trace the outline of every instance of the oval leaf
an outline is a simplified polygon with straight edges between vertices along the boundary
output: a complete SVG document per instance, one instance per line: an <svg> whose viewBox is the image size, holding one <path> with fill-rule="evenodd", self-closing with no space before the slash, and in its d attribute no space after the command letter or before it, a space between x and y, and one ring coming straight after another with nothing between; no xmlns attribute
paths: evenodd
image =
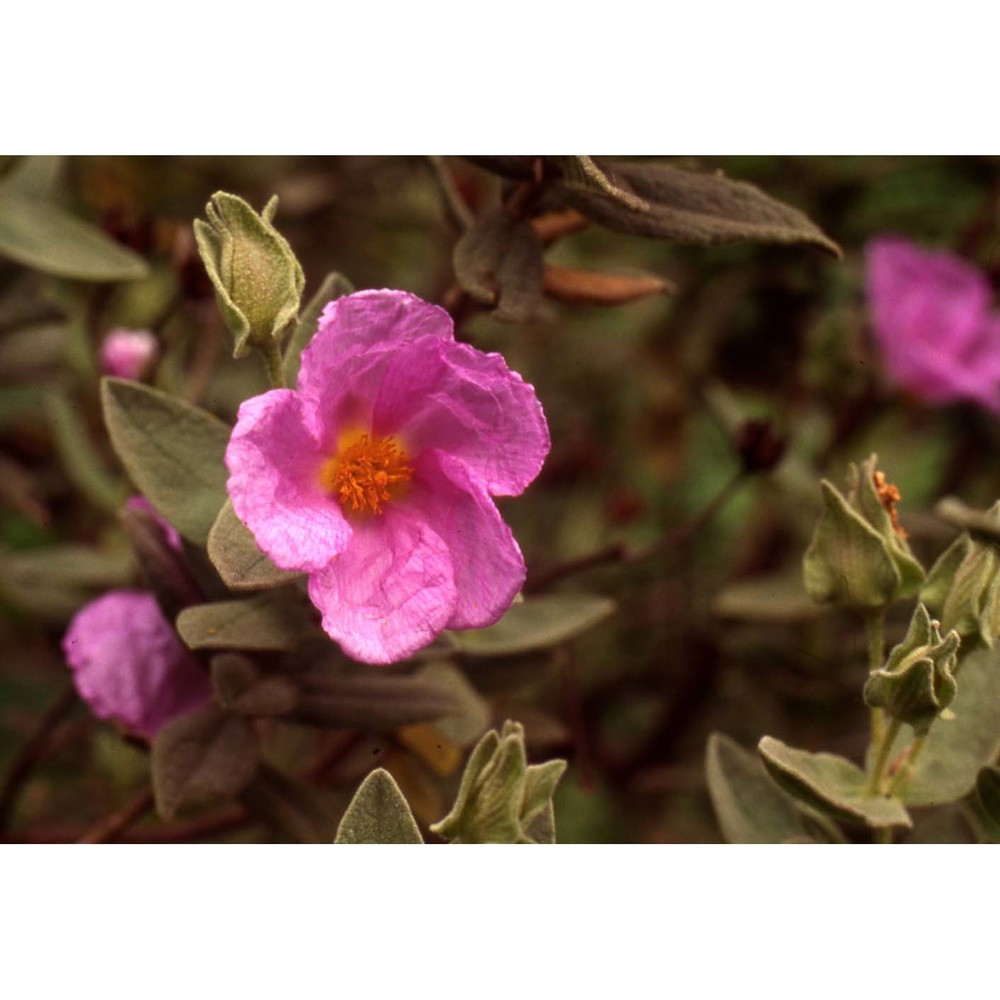
<svg viewBox="0 0 1000 1000"><path fill-rule="evenodd" d="M379 768L370 773L361 785L351 802L339 826L335 840L336 844L420 844L424 842L409 806L394 779L386 770Z"/></svg>
<svg viewBox="0 0 1000 1000"><path fill-rule="evenodd" d="M102 399L105 422L115 450L135 484L163 517L192 542L204 544L221 507L227 498L224 455L231 431L227 425L211 414L168 394L128 380L107 377L102 380Z"/></svg>
<svg viewBox="0 0 1000 1000"><path fill-rule="evenodd" d="M108 237L100 229L73 216L52 203L9 185L0 186L0 255L41 271L61 277L90 281L121 281L141 279L148 275L148 267L141 257Z"/></svg>
<svg viewBox="0 0 1000 1000"><path fill-rule="evenodd" d="M527 599L512 606L499 622L485 629L453 633L454 639L461 652L475 656L504 656L552 646L576 637L611 616L617 606L611 599L589 595L553 595Z"/></svg>
<svg viewBox="0 0 1000 1000"><path fill-rule="evenodd" d="M370 670L353 673L302 676L303 690L296 708L288 717L298 721L330 728L349 728L390 729L411 723L429 721L462 713L464 706L462 700L447 686L420 677L380 673Z"/></svg>
<svg viewBox="0 0 1000 1000"><path fill-rule="evenodd" d="M258 752L255 734L250 719L224 712L213 706L209 706L174 720L157 733L152 745L152 778L158 811L165 818L170 818L182 803L205 796L234 796L249 784L257 770Z"/></svg>
<svg viewBox="0 0 1000 1000"><path fill-rule="evenodd" d="M723 734L713 733L709 738L706 755L706 771L709 795L724 838L730 843L779 843L809 835L793 798L781 789L768 774L759 757L751 753Z"/></svg>
<svg viewBox="0 0 1000 1000"><path fill-rule="evenodd" d="M596 167L607 184L584 183L574 174L568 173L560 188L564 202L592 220L615 231L697 245L708 246L748 240L771 243L808 243L840 257L840 248L800 211L771 197L750 183L730 179L717 172L700 172L662 164L631 163L594 158L589 162Z"/></svg>
<svg viewBox="0 0 1000 1000"><path fill-rule="evenodd" d="M223 708L241 714L256 716L277 716L286 714L294 708L299 696L299 690L294 680L285 674L264 672L247 657L234 653L221 653L211 660L211 679L219 702Z"/></svg>
<svg viewBox="0 0 1000 1000"><path fill-rule="evenodd" d="M871 827L900 826L911 827L912 823L903 804L898 799L866 794L867 777L863 771L845 758L826 753L813 753L789 747L777 739L766 736L758 744L758 750L769 773L782 788L808 805L841 820L865 823Z"/></svg>
<svg viewBox="0 0 1000 1000"><path fill-rule="evenodd" d="M526 322L534 316L541 302L543 274L542 244L529 222L512 218L505 210L497 210L482 216L461 238L454 248L453 263L460 286L479 302L496 306L495 317L510 322Z"/></svg>
<svg viewBox="0 0 1000 1000"><path fill-rule="evenodd" d="M233 590L262 590L282 585L294 579L301 574L279 569L258 547L252 534L236 515L231 500L227 499L220 510L208 535L207 546L208 555L226 585Z"/></svg>
<svg viewBox="0 0 1000 1000"><path fill-rule="evenodd" d="M186 608L179 615L176 622L178 633L190 649L236 649L286 651L297 648L306 638L310 623L300 603L283 595L263 594L249 599L208 603Z"/></svg>
<svg viewBox="0 0 1000 1000"><path fill-rule="evenodd" d="M918 806L935 805L960 799L973 789L979 769L994 760L1000 751L1000 651L982 650L964 657L957 672L958 692L950 708L955 718L936 720L932 726L902 796L907 805ZM904 734L892 751L892 756L901 751L913 736L909 726L903 726Z"/></svg>

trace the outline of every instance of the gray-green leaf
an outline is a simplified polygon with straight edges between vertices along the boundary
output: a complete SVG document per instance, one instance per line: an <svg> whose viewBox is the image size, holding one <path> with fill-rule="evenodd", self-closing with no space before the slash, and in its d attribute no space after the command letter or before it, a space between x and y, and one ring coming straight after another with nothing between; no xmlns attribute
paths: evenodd
<svg viewBox="0 0 1000 1000"><path fill-rule="evenodd" d="M292 595L266 593L242 600L226 601L197 605L184 609L177 618L177 630L184 642L192 649L237 649L283 651L295 649L306 637L310 623L299 601Z"/></svg>
<svg viewBox="0 0 1000 1000"><path fill-rule="evenodd" d="M87 281L110 282L141 279L148 275L148 267L141 257L108 237L100 229L71 215L51 202L18 189L11 184L1 184L0 189L0 255L41 271L61 277Z"/></svg>
<svg viewBox="0 0 1000 1000"><path fill-rule="evenodd" d="M152 745L152 778L158 811L165 818L171 818L179 806L185 802L205 796L232 796L238 794L253 778L258 766L258 753L256 739L251 722L245 717L224 712L212 705L171 721L157 733Z"/></svg>
<svg viewBox="0 0 1000 1000"><path fill-rule="evenodd" d="M233 508L232 501L227 499L220 510L210 530L207 541L207 553L225 584L232 590L261 590L276 587L294 580L299 574L276 567L266 555L260 551L250 530L239 520Z"/></svg>
<svg viewBox="0 0 1000 1000"><path fill-rule="evenodd" d="M611 599L583 594L568 594L530 598L513 605L499 622L485 629L453 633L453 638L462 652L474 656L504 656L552 646L578 636L611 616L617 606Z"/></svg>
<svg viewBox="0 0 1000 1000"><path fill-rule="evenodd" d="M768 774L759 757L751 753L723 734L713 732L708 741L706 756L706 773L710 798L724 838L730 843L779 843L810 835L794 798L781 789Z"/></svg>
<svg viewBox="0 0 1000 1000"><path fill-rule="evenodd" d="M163 517L192 542L204 544L221 507L227 498L224 456L231 431L227 425L211 414L171 395L128 380L105 377L101 387L105 421L113 446L133 481Z"/></svg>
<svg viewBox="0 0 1000 1000"><path fill-rule="evenodd" d="M826 753L813 753L789 747L777 739L766 736L758 744L758 750L769 773L782 788L811 807L841 820L867 823L871 827L902 826L911 827L912 823L901 800L866 793L867 777L861 769L843 757Z"/></svg>
<svg viewBox="0 0 1000 1000"><path fill-rule="evenodd" d="M349 805L337 831L335 844L420 844L424 842L409 806L394 779L386 770L379 768L369 774L360 787Z"/></svg>

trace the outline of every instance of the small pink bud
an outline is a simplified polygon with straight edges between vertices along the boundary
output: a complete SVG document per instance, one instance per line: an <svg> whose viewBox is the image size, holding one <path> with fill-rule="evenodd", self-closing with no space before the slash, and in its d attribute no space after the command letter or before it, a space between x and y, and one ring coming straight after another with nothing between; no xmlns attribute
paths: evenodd
<svg viewBox="0 0 1000 1000"><path fill-rule="evenodd" d="M147 373L156 359L158 352L158 343L154 334L145 330L114 329L107 334L99 349L99 362L101 370L108 375L137 380Z"/></svg>

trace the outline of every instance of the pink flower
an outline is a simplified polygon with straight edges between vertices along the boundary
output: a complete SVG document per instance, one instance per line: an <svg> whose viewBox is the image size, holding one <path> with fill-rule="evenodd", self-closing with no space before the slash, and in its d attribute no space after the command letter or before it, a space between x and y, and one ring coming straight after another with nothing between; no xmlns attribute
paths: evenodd
<svg viewBox="0 0 1000 1000"><path fill-rule="evenodd" d="M930 404L971 400L1000 416L1000 315L990 310L993 293L987 277L971 264L948 252L924 250L898 237L878 237L866 247L867 291L871 321L887 374L895 384Z"/></svg>
<svg viewBox="0 0 1000 1000"><path fill-rule="evenodd" d="M127 509L138 511L149 514L163 530L168 544L177 552L181 552L183 545L179 532L163 518L159 514L147 498L141 494L137 494L126 500L124 505Z"/></svg>
<svg viewBox="0 0 1000 1000"><path fill-rule="evenodd" d="M260 548L281 568L308 573L309 597L322 614L323 629L353 658L375 664L400 660L428 643L444 629L478 629L496 622L507 609L525 580L523 556L490 497L520 494L538 473L550 446L547 425L533 388L508 369L502 358L454 341L452 319L441 309L403 291L363 291L327 304L314 337L303 354L297 390L277 389L243 402L226 454L229 492L238 516L252 531Z"/></svg>
<svg viewBox="0 0 1000 1000"><path fill-rule="evenodd" d="M130 379L139 379L146 373L155 360L158 352L158 343L154 334L145 330L114 329L109 332L102 341L99 351L99 365L104 374Z"/></svg>
<svg viewBox="0 0 1000 1000"><path fill-rule="evenodd" d="M78 692L97 717L115 721L137 734L150 737L175 717L198 707L211 698L211 686L207 675L192 658L162 614L153 594L134 590L115 590L85 605L74 617L64 637L62 647Z"/></svg>

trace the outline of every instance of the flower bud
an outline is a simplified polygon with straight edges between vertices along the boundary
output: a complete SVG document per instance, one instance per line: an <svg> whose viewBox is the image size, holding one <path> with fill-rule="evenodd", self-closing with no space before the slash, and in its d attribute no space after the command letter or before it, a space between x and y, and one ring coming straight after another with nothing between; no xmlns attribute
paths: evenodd
<svg viewBox="0 0 1000 1000"><path fill-rule="evenodd" d="M900 494L876 469L877 456L873 455L859 467L850 465L847 498L825 479L821 482L824 510L804 559L804 578L806 590L814 600L862 610L881 608L895 600L915 593L924 578L924 571L912 554L897 519L895 506Z"/></svg>
<svg viewBox="0 0 1000 1000"><path fill-rule="evenodd" d="M953 701L957 691L957 683L954 676L960 639L959 634L952 630L942 639L938 622L931 619L925 606L918 604L905 639L892 650L884 667L872 672L864 688L864 699L870 707L884 708L889 716L912 726L917 736L924 736L935 718Z"/></svg>
<svg viewBox="0 0 1000 1000"><path fill-rule="evenodd" d="M551 810L552 794L566 766L565 760L554 760L538 765L527 765L524 743L524 729L519 723L506 721L500 735L493 729L484 735L470 756L454 806L447 816L429 829L454 843L527 843L552 842L554 838Z"/></svg>
<svg viewBox="0 0 1000 1000"><path fill-rule="evenodd" d="M113 329L104 338L99 349L98 358L101 371L107 375L136 380L141 379L149 370L155 361L158 353L158 343L154 334L146 330Z"/></svg>
<svg viewBox="0 0 1000 1000"><path fill-rule="evenodd" d="M1000 548L989 534L969 531L964 533L944 552L931 569L921 593L921 599L940 620L944 629L953 629L961 636L964 654L980 646L993 647L1000 633ZM1000 501L992 507L987 516L1000 520Z"/></svg>
<svg viewBox="0 0 1000 1000"><path fill-rule="evenodd" d="M194 228L198 249L215 289L218 305L235 340L234 357L246 354L248 344L263 350L272 350L284 330L297 316L305 281L302 269L287 241L271 224L277 208L277 197L272 197L259 216L242 198L219 191L206 206L207 222L195 219Z"/></svg>

